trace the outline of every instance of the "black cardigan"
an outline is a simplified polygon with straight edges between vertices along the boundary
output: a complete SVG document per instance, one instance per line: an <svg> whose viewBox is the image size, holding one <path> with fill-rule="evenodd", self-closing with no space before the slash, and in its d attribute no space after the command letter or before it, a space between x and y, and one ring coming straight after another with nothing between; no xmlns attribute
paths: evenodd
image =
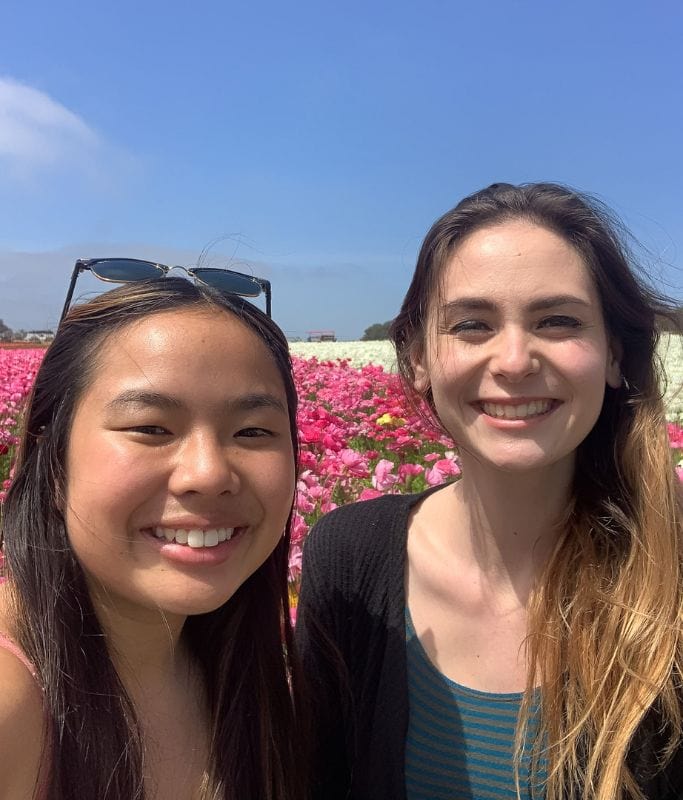
<svg viewBox="0 0 683 800"><path fill-rule="evenodd" d="M405 625L405 572L407 525L410 509L426 495L414 495L393 495L341 507L322 518L310 533L304 547L303 576L297 623L297 635L310 688L315 721L314 736L316 786L314 800L405 800L404 752L408 718ZM664 770L655 773L656 725L651 718L633 745L629 761L648 800L681 800L683 796L683 746Z"/></svg>

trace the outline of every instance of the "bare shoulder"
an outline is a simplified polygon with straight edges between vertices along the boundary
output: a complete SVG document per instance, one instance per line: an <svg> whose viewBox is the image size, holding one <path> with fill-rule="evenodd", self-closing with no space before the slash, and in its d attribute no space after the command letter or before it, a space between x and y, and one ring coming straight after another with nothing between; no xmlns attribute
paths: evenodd
<svg viewBox="0 0 683 800"><path fill-rule="evenodd" d="M5 800L31 797L40 767L43 744L43 733L44 715L41 689L28 668L14 652L0 645L0 752L0 764L4 765L0 772L0 796ZM7 633L7 619L0 613L1 631ZM11 769L5 765L12 765Z"/></svg>
<svg viewBox="0 0 683 800"><path fill-rule="evenodd" d="M427 495L413 509L410 515L408 525L408 544L409 550L417 545L422 546L432 537L435 532L444 531L451 537L453 530L458 530L460 506L457 497L457 484L449 484Z"/></svg>

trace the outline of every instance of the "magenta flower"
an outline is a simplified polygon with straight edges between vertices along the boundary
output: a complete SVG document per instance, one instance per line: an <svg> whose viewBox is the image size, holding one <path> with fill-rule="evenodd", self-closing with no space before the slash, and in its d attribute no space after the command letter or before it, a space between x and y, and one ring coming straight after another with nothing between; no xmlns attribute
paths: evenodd
<svg viewBox="0 0 683 800"><path fill-rule="evenodd" d="M668 423L667 428L671 448L679 449L683 449L683 428L673 423Z"/></svg>

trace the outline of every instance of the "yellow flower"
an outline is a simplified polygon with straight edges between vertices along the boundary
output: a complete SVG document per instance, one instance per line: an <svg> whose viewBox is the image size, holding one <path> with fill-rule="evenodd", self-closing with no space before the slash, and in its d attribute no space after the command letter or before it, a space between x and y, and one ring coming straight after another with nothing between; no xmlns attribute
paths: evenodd
<svg viewBox="0 0 683 800"><path fill-rule="evenodd" d="M376 424L382 426L399 426L405 424L405 419L398 417L393 417L390 413L385 413L376 420Z"/></svg>

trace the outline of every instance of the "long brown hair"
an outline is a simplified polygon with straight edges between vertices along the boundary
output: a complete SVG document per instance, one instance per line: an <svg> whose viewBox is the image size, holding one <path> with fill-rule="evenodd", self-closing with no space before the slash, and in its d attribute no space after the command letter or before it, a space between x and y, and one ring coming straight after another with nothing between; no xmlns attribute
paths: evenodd
<svg viewBox="0 0 683 800"><path fill-rule="evenodd" d="M495 184L464 199L435 223L422 244L413 279L391 331L405 388L415 395L412 356L423 348L429 309L440 289L440 280L445 262L466 236L481 228L516 219L526 220L559 234L580 253L592 275L600 300L609 337L619 345L623 384L618 390L608 387L598 422L578 449L571 503L564 518L563 533L530 598L528 632L529 676L517 731L517 764L528 726L534 685L541 680L541 723L534 747L536 769L543 763L548 775L544 791L547 800L617 800L642 797L634 772L634 737L654 735L655 758L664 764L683 739L681 682L683 675L683 519L680 488L671 460L662 395L663 373L657 355L657 315L675 320L673 305L647 285L637 269L624 227L599 200L554 183L521 185ZM424 398L434 411L430 392Z"/></svg>
<svg viewBox="0 0 683 800"><path fill-rule="evenodd" d="M155 313L191 307L207 308L235 315L265 343L285 385L295 468L298 454L296 427L297 398L286 339L278 327L250 302L176 277L121 286L71 310L60 326L38 372L26 412L16 469L3 511L1 540L18 615L18 639L36 669L43 687L46 710L45 753L48 773L44 780L49 800L145 800L142 766L144 748L134 706L115 669L80 566L71 549L62 515L67 445L75 407L97 368L98 352L105 340L132 322ZM287 575L290 522L272 554L220 609L188 618L181 633L204 680L212 727L207 796L214 800L303 800L306 795L306 745L301 676L289 617Z"/></svg>

